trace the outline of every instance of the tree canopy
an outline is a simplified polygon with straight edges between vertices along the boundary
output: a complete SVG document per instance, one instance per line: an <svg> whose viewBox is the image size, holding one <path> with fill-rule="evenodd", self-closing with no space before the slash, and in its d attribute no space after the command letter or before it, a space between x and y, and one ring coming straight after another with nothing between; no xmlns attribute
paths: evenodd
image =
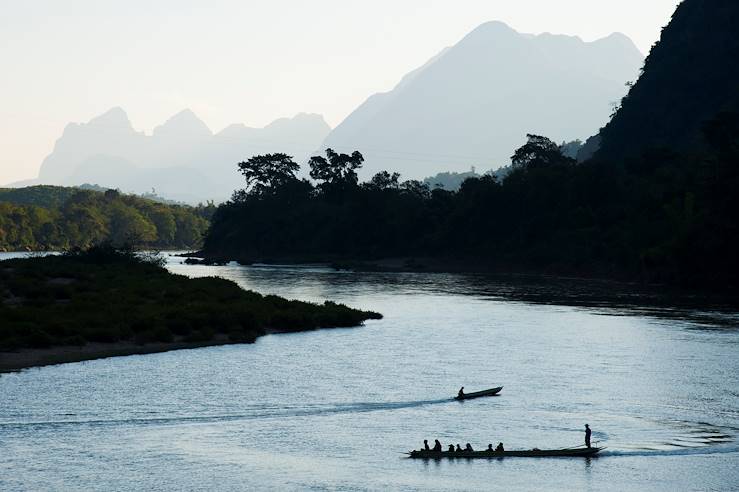
<svg viewBox="0 0 739 492"><path fill-rule="evenodd" d="M323 179L315 185L302 179L300 187L282 185L269 194L249 194L244 200L225 203L216 211L203 247L206 255L253 261L269 259L316 260L365 260L396 257L432 258L442 262L461 261L499 271L527 271L602 276L686 285L717 286L735 285L739 274L739 260L733 250L738 238L734 220L739 214L739 177L736 115L721 115L705 126L706 148L699 153L654 152L643 156L635 165L616 165L596 159L577 165L559 146L543 136L530 135L526 144L515 152L513 167L501 178L491 175L468 177L455 192L429 186L419 181L401 181L398 173L380 172L365 183L342 187L338 194L327 183L340 183L345 172L355 173L361 162L338 166L334 174L322 169L331 162L323 158L311 160Z"/></svg>
<svg viewBox="0 0 739 492"><path fill-rule="evenodd" d="M259 194L265 194L270 193L292 181L296 180L296 174L300 166L294 162L293 157L283 153L258 155L238 164L239 169L246 179L247 190Z"/></svg>
<svg viewBox="0 0 739 492"><path fill-rule="evenodd" d="M55 250L90 246L107 240L117 245L132 243L142 247L163 248L190 248L199 246L208 226L210 217L215 209L214 205L195 207L163 204L113 190L102 192L60 187L42 186L0 191L0 250Z"/></svg>

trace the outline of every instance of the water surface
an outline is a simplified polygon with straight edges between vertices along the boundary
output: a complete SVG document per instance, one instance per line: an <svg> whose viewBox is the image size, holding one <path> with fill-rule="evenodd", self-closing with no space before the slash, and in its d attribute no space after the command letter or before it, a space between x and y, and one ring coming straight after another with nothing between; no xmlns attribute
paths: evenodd
<svg viewBox="0 0 739 492"><path fill-rule="evenodd" d="M387 274L338 272L321 268L221 266L188 266L169 256L171 271L194 276L217 275L232 279L245 288L311 301L330 299L383 313L385 318L356 328L267 336L256 343L117 358L40 368L0 376L0 490L482 490L496 488L511 490L728 490L739 484L739 325L735 312L697 306L677 308L623 291L593 298L605 285L577 283L577 289L549 284L509 284L489 277L436 274ZM428 439L480 448L502 440L507 448L566 447L582 443L584 422L594 429L593 439L609 448L597 459L521 459L427 462L404 459L400 454ZM461 384L470 391L503 385L501 396L461 402L450 400Z"/></svg>

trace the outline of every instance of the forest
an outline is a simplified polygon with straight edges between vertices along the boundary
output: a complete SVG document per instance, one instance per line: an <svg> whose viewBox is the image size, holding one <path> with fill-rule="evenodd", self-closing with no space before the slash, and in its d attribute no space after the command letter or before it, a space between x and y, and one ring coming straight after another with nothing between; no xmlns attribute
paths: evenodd
<svg viewBox="0 0 739 492"><path fill-rule="evenodd" d="M316 156L309 161L313 182L296 177L298 166L287 154L258 155L238 165L248 185L216 210L202 250L207 257L256 261L272 260L315 261L365 260L402 257L473 265L474 270L582 275L695 287L734 288L739 268L736 253L738 200L739 114L724 112L703 126L701 151L677 153L664 148L645 151L640 157L616 162L596 158L579 164L545 136L528 135L528 142L514 153L510 172L502 179L487 175L465 180L457 192L427 186L419 181L402 181L397 173L378 172L370 181L359 183L356 172L364 162L361 153L341 154L328 149L326 157Z"/></svg>
<svg viewBox="0 0 739 492"><path fill-rule="evenodd" d="M103 192L69 187L47 186L35 186L18 189L0 189L0 251L39 250L59 250L81 247L107 242L119 246L127 244L143 248L171 249L176 248L190 248L199 246L216 206L210 204L193 207L162 203L112 190Z"/></svg>

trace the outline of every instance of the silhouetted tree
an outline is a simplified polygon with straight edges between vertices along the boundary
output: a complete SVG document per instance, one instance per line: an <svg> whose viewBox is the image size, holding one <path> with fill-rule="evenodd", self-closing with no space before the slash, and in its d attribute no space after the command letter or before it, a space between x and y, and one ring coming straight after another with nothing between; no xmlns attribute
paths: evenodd
<svg viewBox="0 0 739 492"><path fill-rule="evenodd" d="M350 155L341 153L337 153L329 147L326 151L326 158L319 156L314 156L309 160L310 172L310 177L320 182L319 187L324 191L334 187L344 188L348 186L355 186L358 181L357 171L365 160L360 152L355 151Z"/></svg>
<svg viewBox="0 0 739 492"><path fill-rule="evenodd" d="M371 178L370 182L366 183L366 187L369 189L379 190L398 189L400 185L399 182L400 174L396 172L391 174L385 170L377 173Z"/></svg>
<svg viewBox="0 0 739 492"><path fill-rule="evenodd" d="M246 193L252 193L260 195L272 193L288 182L297 180L295 173L299 170L299 165L293 161L293 157L283 153L277 153L254 156L244 162L237 163L240 171L245 177L247 185Z"/></svg>
<svg viewBox="0 0 739 492"><path fill-rule="evenodd" d="M402 183L400 187L405 193L412 195L419 198L425 199L430 196L430 190L429 186L425 183L421 181L415 180L409 180Z"/></svg>
<svg viewBox="0 0 739 492"><path fill-rule="evenodd" d="M514 155L511 157L512 165L514 169L537 167L554 164L558 164L574 162L574 160L563 155L560 147L548 138L539 135L527 134L527 143L515 151Z"/></svg>

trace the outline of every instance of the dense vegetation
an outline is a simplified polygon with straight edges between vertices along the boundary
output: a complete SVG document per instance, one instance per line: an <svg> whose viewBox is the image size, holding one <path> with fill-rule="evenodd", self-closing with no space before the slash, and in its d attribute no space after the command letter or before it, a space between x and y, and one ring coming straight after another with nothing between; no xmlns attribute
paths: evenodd
<svg viewBox="0 0 739 492"><path fill-rule="evenodd" d="M25 348L40 348L64 345L83 345L89 342L133 342L143 345L154 342L202 343L211 341L226 342L250 342L268 330L295 331L324 327L354 326L380 315L355 310L329 301L321 305L284 299L243 290L232 282L218 278L202 278L192 279L169 273L160 265L156 257L143 257L128 250L116 249L108 245L100 245L85 251L77 251L55 256L0 261L0 352Z"/></svg>
<svg viewBox="0 0 739 492"><path fill-rule="evenodd" d="M125 195L113 190L102 192L55 186L34 186L20 189L0 189L0 250L56 250L87 246L105 241L118 245L134 243L138 246L154 248L187 248L198 246L208 225L208 220L215 208L212 204L195 208L161 203L131 195Z"/></svg>
<svg viewBox="0 0 739 492"><path fill-rule="evenodd" d="M705 127L707 153L688 155L663 151L648 153L638 161L617 165L594 160L580 165L562 153L558 146L544 137L530 135L528 143L514 153L511 172L501 181L490 175L466 180L458 192L434 189L416 181L399 182L398 174L379 173L369 182L357 183L356 170L363 156L329 153L328 159L312 160L310 165L327 162L329 170L316 173L317 185L294 177L295 166L283 155L258 156L239 165L248 172L247 186L216 211L204 248L206 256L234 258L246 261L277 259L311 260L372 259L395 257L434 258L501 270L595 275L688 285L711 285L718 288L734 283L739 276L739 259L736 252L739 178L736 164L739 160L739 116L725 113Z"/></svg>

